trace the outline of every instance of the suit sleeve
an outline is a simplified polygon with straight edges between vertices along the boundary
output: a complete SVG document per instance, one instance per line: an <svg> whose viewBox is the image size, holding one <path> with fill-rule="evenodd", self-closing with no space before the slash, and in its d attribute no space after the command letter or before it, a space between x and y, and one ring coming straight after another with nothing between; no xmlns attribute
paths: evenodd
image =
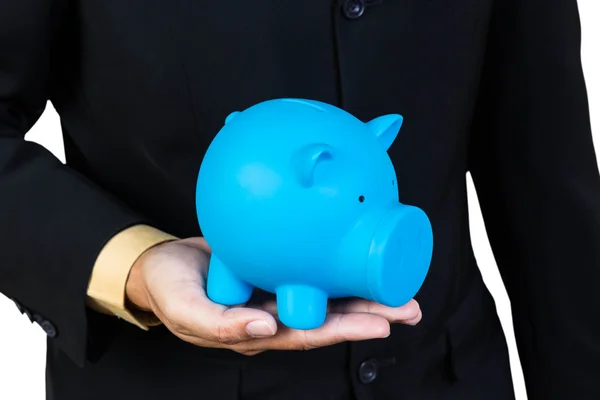
<svg viewBox="0 0 600 400"><path fill-rule="evenodd" d="M600 321L598 317L600 308L600 178L590 125L589 108L580 58L580 23L576 0L508 0L496 2L488 38L488 45L471 141L470 166L490 242L510 299L517 345L530 400L600 398Z"/></svg>
<svg viewBox="0 0 600 400"><path fill-rule="evenodd" d="M33 0L29 1L0 1L0 262L0 292L15 301L20 308L43 327L54 345L81 366L96 355L109 332L107 328L117 320L91 311L85 304L87 285L96 259L105 244L120 231L137 224L150 223L117 199L102 191L83 176L66 166L40 145L24 140L24 136L41 115L48 100L51 84L51 65L61 64L54 51L59 41L58 32L63 22L65 10L61 0Z"/></svg>

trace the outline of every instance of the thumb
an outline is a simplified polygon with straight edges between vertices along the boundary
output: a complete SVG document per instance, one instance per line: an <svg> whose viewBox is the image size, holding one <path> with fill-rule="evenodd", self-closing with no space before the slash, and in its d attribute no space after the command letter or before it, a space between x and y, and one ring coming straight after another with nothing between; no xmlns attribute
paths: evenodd
<svg viewBox="0 0 600 400"><path fill-rule="evenodd" d="M202 326L206 338L222 343L229 344L235 344L244 341L259 338L267 338L275 335L278 328L275 318L270 314L261 310L251 308L239 307L229 308L219 312L220 306L215 305L213 312L207 311L205 322Z"/></svg>
<svg viewBox="0 0 600 400"><path fill-rule="evenodd" d="M274 317L267 312L259 309L238 306L231 308L214 303L208 298L201 285L194 285L194 288L189 287L184 290L179 290L179 295L172 299L173 304L169 307L171 315L166 315L174 329L179 333L205 340L230 345L253 339L273 336L277 331L277 323Z"/></svg>

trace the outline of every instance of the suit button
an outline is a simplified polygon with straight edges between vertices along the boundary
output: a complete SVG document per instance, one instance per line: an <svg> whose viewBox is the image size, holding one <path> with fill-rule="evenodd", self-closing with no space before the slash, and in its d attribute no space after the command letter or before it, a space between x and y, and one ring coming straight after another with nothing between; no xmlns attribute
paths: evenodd
<svg viewBox="0 0 600 400"><path fill-rule="evenodd" d="M355 19L359 18L364 14L365 8L365 4L364 0L346 0L343 4L342 10L344 15L349 19Z"/></svg>
<svg viewBox="0 0 600 400"><path fill-rule="evenodd" d="M42 328L47 335L47 336L51 338L55 338L57 335L57 331L53 324L46 320L42 320L44 321L39 322L40 327Z"/></svg>
<svg viewBox="0 0 600 400"><path fill-rule="evenodd" d="M372 360L367 360L361 363L360 368L359 366L358 376L361 383L366 384L372 383L377 377L378 373L379 366L376 360L370 359Z"/></svg>

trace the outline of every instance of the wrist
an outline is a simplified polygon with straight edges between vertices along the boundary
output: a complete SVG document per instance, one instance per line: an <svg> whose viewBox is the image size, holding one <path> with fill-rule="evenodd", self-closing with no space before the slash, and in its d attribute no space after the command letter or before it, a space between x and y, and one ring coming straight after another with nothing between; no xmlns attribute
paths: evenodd
<svg viewBox="0 0 600 400"><path fill-rule="evenodd" d="M135 225L121 231L111 238L101 250L92 269L86 297L86 304L91 308L99 312L110 315L114 315L146 330L150 326L157 325L159 321L150 310L150 306L143 274L141 268L143 264L141 258L148 253L148 250L168 241L177 240L177 238L150 226L142 225Z"/></svg>

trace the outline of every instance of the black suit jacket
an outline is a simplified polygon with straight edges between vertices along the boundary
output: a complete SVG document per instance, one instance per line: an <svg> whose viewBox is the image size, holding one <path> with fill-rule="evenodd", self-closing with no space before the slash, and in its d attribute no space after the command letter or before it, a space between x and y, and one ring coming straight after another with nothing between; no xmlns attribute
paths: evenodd
<svg viewBox="0 0 600 400"><path fill-rule="evenodd" d="M511 300L516 336L530 399L600 399L600 325L596 314L600 307L600 182L590 129L586 91L580 63L580 30L576 0L385 0L305 1L1 0L0 13L0 289L49 333L47 379L49 399L162 399L166 398L237 399L396 399L509 399L513 397L505 342L492 299L481 278L470 244L465 178L468 171L473 174L492 246ZM194 208L195 179L204 151L228 114L266 99L292 96L316 99L337 105L365 120L387 113L400 113L406 118L402 131L389 152L396 167L401 201L424 208L433 222L435 246L431 270L418 297L425 317L417 327L395 326L389 339L339 345L306 352L269 352L250 358L228 351L197 348L174 337L162 326L147 333L125 322L90 311L83 303L90 272L99 250L117 231L142 222L182 237L200 235ZM22 139L41 114L49 99L60 114L68 165L63 164L42 147Z"/></svg>

